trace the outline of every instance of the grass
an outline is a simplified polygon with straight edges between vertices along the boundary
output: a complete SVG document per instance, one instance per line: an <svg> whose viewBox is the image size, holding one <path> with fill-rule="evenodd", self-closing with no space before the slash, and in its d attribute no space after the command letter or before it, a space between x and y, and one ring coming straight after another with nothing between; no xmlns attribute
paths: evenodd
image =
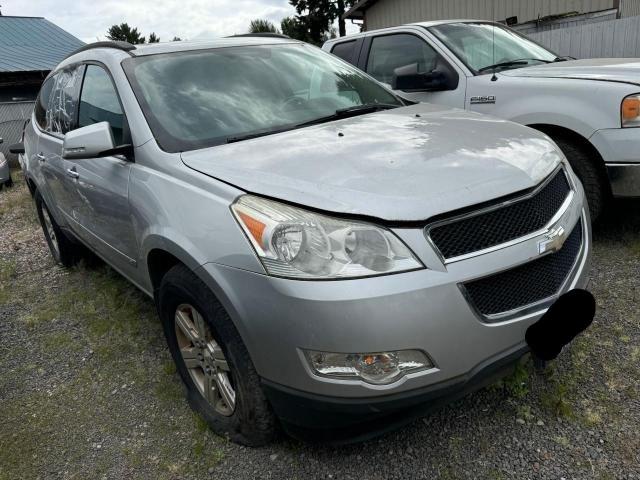
<svg viewBox="0 0 640 480"><path fill-rule="evenodd" d="M0 251L0 308L10 308L9 328L15 338L9 348L0 348L0 418L4 419L0 433L0 479L50 477L61 471L62 476L75 478L128 477L161 479L188 476L200 477L221 459L224 441L215 436L201 418L194 416L184 399L183 388L165 344L163 332L152 302L107 266L82 264L66 271L50 262L43 265L17 265L10 254ZM0 198L0 215L20 223L9 243L22 236L39 240L26 242L29 248L44 248L30 196L19 176L15 176L18 185Z"/></svg>

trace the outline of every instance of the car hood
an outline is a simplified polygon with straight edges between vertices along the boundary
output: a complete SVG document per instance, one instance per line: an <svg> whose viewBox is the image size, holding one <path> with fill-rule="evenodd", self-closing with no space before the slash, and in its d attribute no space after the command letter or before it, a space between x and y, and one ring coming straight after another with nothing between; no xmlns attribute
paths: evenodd
<svg viewBox="0 0 640 480"><path fill-rule="evenodd" d="M595 80L624 82L640 84L640 59L634 58L627 59L621 58L604 58L600 59L588 59L558 62L505 71L501 72L502 75L520 77L547 78L571 78Z"/></svg>
<svg viewBox="0 0 640 480"><path fill-rule="evenodd" d="M249 192L332 212L369 216L391 221L408 221L423 220L438 214L487 201L535 186L557 166L560 158L554 145L538 132L510 122L460 110L424 104L364 115L230 144L182 153L182 161L193 169Z"/></svg>

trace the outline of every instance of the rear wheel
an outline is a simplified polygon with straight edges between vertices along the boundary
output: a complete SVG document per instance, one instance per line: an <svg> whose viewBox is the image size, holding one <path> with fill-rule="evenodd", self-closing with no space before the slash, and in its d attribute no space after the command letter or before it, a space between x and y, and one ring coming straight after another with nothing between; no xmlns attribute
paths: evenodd
<svg viewBox="0 0 640 480"><path fill-rule="evenodd" d="M62 231L51 214L40 193L36 190L35 199L37 214L47 243L54 260L65 267L69 267L77 263L79 258L77 246L70 241Z"/></svg>
<svg viewBox="0 0 640 480"><path fill-rule="evenodd" d="M610 196L608 184L601 170L596 163L599 159L595 159L585 147L570 139L560 136L552 138L560 148L566 157L575 173L581 181L585 191L592 221L595 221L602 213Z"/></svg>
<svg viewBox="0 0 640 480"><path fill-rule="evenodd" d="M14 183L11 177L10 175L9 178L3 185L9 188L13 187Z"/></svg>
<svg viewBox="0 0 640 480"><path fill-rule="evenodd" d="M276 420L261 388L259 378L244 344L227 313L210 290L199 278L182 264L172 268L162 280L157 299L158 308L170 350L187 389L187 396L190 404L195 411L199 412L217 434L228 437L235 442L251 446L263 445L272 440L276 431Z"/></svg>

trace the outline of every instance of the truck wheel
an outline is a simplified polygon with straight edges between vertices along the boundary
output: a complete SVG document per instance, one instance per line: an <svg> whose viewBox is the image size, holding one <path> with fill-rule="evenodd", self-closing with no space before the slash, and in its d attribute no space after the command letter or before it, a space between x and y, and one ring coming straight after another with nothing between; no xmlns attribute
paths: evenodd
<svg viewBox="0 0 640 480"><path fill-rule="evenodd" d="M49 211L40 193L36 191L34 201L35 199L37 214L47 243L54 260L58 263L66 267L70 267L77 263L78 257L76 250L76 246L68 239L62 231Z"/></svg>
<svg viewBox="0 0 640 480"><path fill-rule="evenodd" d="M192 408L201 415L218 435L229 437L234 442L250 446L259 446L270 442L275 436L277 423L260 385L259 378L246 348L226 311L210 290L199 278L183 265L176 265L163 278L157 296L158 309L170 350L187 390L187 397Z"/></svg>
<svg viewBox="0 0 640 480"><path fill-rule="evenodd" d="M569 139L559 137L553 139L560 148L566 157L575 173L581 181L585 191L592 221L596 221L598 217L602 214L609 196L609 192L607 184L593 159L585 148L577 143Z"/></svg>
<svg viewBox="0 0 640 480"><path fill-rule="evenodd" d="M14 183L11 177L11 175L9 178L4 184L5 187L9 188L13 187Z"/></svg>

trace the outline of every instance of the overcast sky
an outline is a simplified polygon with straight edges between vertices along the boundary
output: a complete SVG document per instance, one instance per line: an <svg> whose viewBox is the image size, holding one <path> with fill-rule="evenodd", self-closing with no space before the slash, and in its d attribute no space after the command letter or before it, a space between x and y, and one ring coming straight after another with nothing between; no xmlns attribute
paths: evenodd
<svg viewBox="0 0 640 480"><path fill-rule="evenodd" d="M131 26L135 26L146 38L152 31L161 37L161 41L169 41L176 35L186 40L229 35L236 33L246 33L250 20L257 18L267 19L279 25L280 19L296 13L286 0L0 0L2 15L41 16L46 18L85 42L95 41L97 37L103 41L107 30L111 25L126 22ZM348 32L354 32L359 30L348 22Z"/></svg>

